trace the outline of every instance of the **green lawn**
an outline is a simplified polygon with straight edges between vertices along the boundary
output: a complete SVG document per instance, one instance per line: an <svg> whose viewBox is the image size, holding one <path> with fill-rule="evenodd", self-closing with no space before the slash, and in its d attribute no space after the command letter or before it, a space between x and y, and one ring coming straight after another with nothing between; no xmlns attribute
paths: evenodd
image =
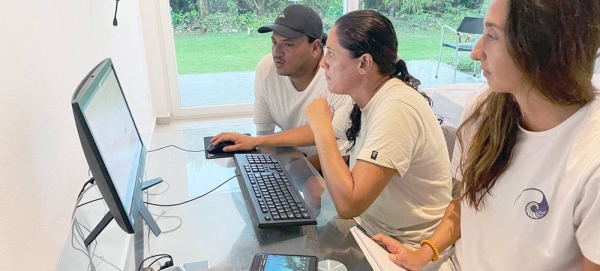
<svg viewBox="0 0 600 271"><path fill-rule="evenodd" d="M397 33L399 46L398 52L404 60L437 59L439 52L439 44L441 36L439 31L429 31L411 32L405 31L401 33Z"/></svg>
<svg viewBox="0 0 600 271"><path fill-rule="evenodd" d="M199 36L175 36L175 43L179 73L186 74L218 72L247 71L254 70L258 62L262 57L270 52L270 35L248 35L244 33L242 34L207 34Z"/></svg>
<svg viewBox="0 0 600 271"><path fill-rule="evenodd" d="M257 63L262 57L270 52L270 35L238 33L239 34L208 34L197 36L183 35L175 37L178 67L180 74L188 74L218 72L251 71L255 69ZM408 60L437 59L439 51L440 30L433 31L405 32L398 34L399 44L399 52L403 59ZM467 54L462 54L459 69L469 69L470 62ZM450 49L444 49L443 62L451 63L454 55Z"/></svg>

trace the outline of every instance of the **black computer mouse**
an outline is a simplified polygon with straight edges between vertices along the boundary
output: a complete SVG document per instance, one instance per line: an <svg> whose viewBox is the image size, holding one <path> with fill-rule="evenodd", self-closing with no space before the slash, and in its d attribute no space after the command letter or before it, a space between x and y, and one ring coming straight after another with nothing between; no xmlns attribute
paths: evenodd
<svg viewBox="0 0 600 271"><path fill-rule="evenodd" d="M216 153L223 153L223 148L228 146L235 145L235 142L231 141L223 141L215 145L211 144L207 147L206 151L213 154Z"/></svg>

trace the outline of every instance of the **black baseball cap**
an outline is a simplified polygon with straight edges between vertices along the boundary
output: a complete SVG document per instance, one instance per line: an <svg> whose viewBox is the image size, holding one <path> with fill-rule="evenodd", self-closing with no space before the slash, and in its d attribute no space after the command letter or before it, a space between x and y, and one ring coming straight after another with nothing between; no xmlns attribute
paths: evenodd
<svg viewBox="0 0 600 271"><path fill-rule="evenodd" d="M264 26L258 28L258 33L265 33L273 31L286 38L295 38L303 36L308 36L317 39L321 39L323 35L323 26L322 21L318 14L313 9L304 5L294 4L286 7L279 15L273 24Z"/></svg>

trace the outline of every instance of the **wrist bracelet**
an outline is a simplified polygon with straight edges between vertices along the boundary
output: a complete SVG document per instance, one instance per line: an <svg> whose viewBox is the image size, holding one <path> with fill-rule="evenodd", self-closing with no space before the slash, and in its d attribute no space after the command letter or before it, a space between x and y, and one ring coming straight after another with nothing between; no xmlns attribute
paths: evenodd
<svg viewBox="0 0 600 271"><path fill-rule="evenodd" d="M431 260L432 262L436 262L440 260L439 259L440 255L438 250L436 246L429 240L425 239L421 241L421 245L422 247L425 243L426 244L431 247L432 251L433 249L434 254L433 258Z"/></svg>

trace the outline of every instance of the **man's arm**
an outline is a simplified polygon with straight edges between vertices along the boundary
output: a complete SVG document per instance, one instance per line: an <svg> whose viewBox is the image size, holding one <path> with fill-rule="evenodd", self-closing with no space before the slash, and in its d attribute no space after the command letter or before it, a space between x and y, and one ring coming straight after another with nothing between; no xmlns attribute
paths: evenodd
<svg viewBox="0 0 600 271"><path fill-rule="evenodd" d="M211 139L212 144L217 144L223 141L233 141L235 144L222 149L226 152L245 150L251 150L260 146L294 146L299 147L314 146L314 137L312 131L309 126L303 126L281 132L262 136L252 137L238 133L226 132L220 133Z"/></svg>
<svg viewBox="0 0 600 271"><path fill-rule="evenodd" d="M271 129L264 129L267 128L262 126L256 125L257 132L257 136L269 135L274 133L275 130L274 127Z"/></svg>
<svg viewBox="0 0 600 271"><path fill-rule="evenodd" d="M285 131L268 135L261 136L255 137L256 146L295 146L297 147L314 146L315 142L314 137L312 131L308 125L298 127Z"/></svg>

